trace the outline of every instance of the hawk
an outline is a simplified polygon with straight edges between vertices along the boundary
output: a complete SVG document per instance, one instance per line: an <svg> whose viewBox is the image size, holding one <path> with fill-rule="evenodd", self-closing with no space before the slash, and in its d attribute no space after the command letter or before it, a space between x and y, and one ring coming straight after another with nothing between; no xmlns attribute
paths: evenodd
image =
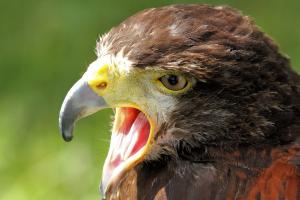
<svg viewBox="0 0 300 200"><path fill-rule="evenodd" d="M206 5L172 5L164 7L144 10L130 17L101 37L96 45L97 57L77 83L72 87L66 96L61 109L59 119L60 128L64 139L70 142L75 122L102 109L112 108L115 112L109 151L104 164L101 187L103 198L109 200L121 199L158 200L221 200L225 199L270 200L293 200L300 199L300 145L300 76L293 71L287 58L279 52L278 48L271 38L261 31L250 18L229 7L217 7Z"/></svg>

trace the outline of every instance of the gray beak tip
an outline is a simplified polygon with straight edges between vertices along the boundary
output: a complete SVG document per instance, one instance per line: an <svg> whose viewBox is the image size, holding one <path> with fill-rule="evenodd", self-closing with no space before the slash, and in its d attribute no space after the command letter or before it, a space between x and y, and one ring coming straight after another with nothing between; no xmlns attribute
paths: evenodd
<svg viewBox="0 0 300 200"><path fill-rule="evenodd" d="M73 138L73 133L72 135L73 130L73 126L71 126L67 128L66 129L66 125L65 127L63 122L62 124L62 120L59 120L59 128L61 133L64 140L64 141L68 142L72 140Z"/></svg>
<svg viewBox="0 0 300 200"><path fill-rule="evenodd" d="M62 135L65 142L70 142L73 138L73 136L68 136L64 134Z"/></svg>
<svg viewBox="0 0 300 200"><path fill-rule="evenodd" d="M72 122L74 120L69 121L71 120L66 117L65 116L67 115L62 114L65 112L60 112L62 113L59 118L59 129L65 142L70 142L73 138L73 134L74 122Z"/></svg>

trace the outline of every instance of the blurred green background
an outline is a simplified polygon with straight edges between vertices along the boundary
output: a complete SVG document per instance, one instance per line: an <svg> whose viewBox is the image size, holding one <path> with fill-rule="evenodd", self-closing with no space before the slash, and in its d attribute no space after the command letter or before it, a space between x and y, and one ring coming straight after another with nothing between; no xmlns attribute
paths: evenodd
<svg viewBox="0 0 300 200"><path fill-rule="evenodd" d="M0 5L0 127L1 134L0 143L0 200L49 200L100 199L98 188L101 172L101 168L109 145L110 111L105 111L81 121L76 128L74 140L70 143L63 142L58 130L58 113L65 94L71 86L82 74L90 62L96 58L94 52L95 42L99 36L129 16L142 9L175 3L205 3L221 5L227 4L239 9L254 19L258 25L279 43L282 51L291 57L292 65L296 70L300 71L300 11L300 1L264 1L260 0L244 1L239 0L233 1L190 1L154 0L150 1L132 0L113 1L91 0L13 0L7 1L1 0Z"/></svg>

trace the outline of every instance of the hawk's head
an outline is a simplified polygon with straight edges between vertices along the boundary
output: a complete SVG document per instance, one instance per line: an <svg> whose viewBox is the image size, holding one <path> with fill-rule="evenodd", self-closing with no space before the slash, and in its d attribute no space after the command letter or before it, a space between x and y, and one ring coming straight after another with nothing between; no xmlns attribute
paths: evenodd
<svg viewBox="0 0 300 200"><path fill-rule="evenodd" d="M299 95L299 88L293 86L296 76L291 70L287 59L281 55L272 40L258 29L249 18L228 7L212 7L205 5L177 5L145 10L129 18L100 38L97 44L97 59L91 64L86 72L67 94L60 113L60 126L64 139L68 141L72 139L72 131L75 121L104 108L114 108L115 114L109 151L104 165L102 184L105 192L118 183L127 171L140 163L163 159L179 159L200 160L210 156L208 149L215 148L226 151L242 145L253 145L261 143L277 143L290 141L293 135L287 133L284 137L279 133L287 124L292 123L294 114L298 108L289 106L294 99L291 94Z"/></svg>

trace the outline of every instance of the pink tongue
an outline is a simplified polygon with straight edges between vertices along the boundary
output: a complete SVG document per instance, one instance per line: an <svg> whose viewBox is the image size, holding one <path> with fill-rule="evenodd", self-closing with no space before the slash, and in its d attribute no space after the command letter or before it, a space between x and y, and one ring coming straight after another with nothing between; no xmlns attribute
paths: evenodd
<svg viewBox="0 0 300 200"><path fill-rule="evenodd" d="M132 156L145 146L147 142L149 136L150 130L150 125L145 115L140 111L134 108L119 108L119 117L122 117L122 123L120 127L116 130L114 132L111 139L111 147L112 152L111 153L110 162L111 168L115 168L127 159Z"/></svg>

